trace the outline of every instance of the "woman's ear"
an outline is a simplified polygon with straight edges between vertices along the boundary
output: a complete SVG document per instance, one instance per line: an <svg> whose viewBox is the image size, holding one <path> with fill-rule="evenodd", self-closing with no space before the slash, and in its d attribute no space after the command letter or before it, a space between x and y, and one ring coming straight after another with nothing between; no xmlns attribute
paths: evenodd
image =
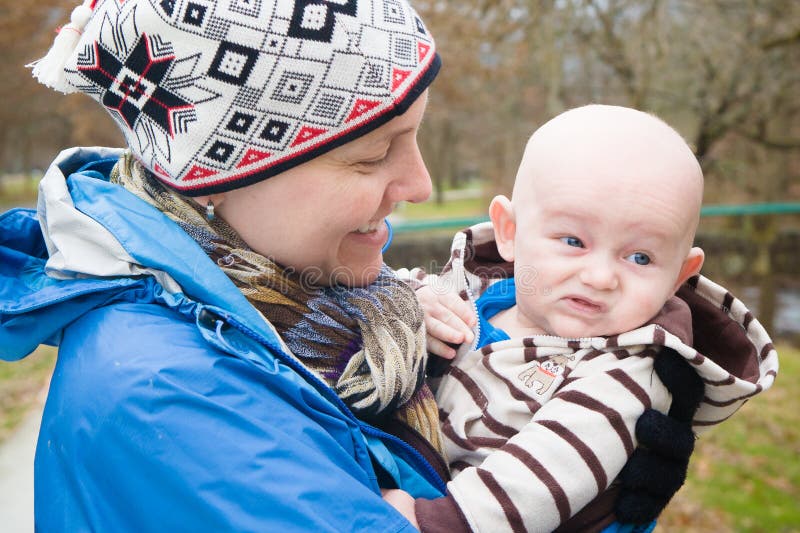
<svg viewBox="0 0 800 533"><path fill-rule="evenodd" d="M502 195L497 195L490 204L489 211L490 218L493 226L496 244L501 257L508 262L514 262L514 248L516 228L515 216L512 203L508 198Z"/></svg>
<svg viewBox="0 0 800 533"><path fill-rule="evenodd" d="M216 194L201 196L192 197L191 199L202 207L206 207L210 203L217 209L223 202L225 198L225 193L218 193Z"/></svg>
<svg viewBox="0 0 800 533"><path fill-rule="evenodd" d="M704 262L704 253L702 249L698 247L692 247L687 255L687 257L684 261L678 276L674 289L674 291L677 291L679 287L691 277L699 273Z"/></svg>

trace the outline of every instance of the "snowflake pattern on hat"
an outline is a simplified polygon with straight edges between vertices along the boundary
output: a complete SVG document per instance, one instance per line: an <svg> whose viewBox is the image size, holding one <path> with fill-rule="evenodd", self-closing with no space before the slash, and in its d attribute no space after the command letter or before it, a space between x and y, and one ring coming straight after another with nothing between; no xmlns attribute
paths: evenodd
<svg viewBox="0 0 800 533"><path fill-rule="evenodd" d="M440 67L432 38L412 8L402 0L99 0L74 55L65 68L67 82L102 103L121 128L133 153L156 177L182 193L195 196L233 189L260 181L313 158L375 128L406 110L430 83Z"/></svg>

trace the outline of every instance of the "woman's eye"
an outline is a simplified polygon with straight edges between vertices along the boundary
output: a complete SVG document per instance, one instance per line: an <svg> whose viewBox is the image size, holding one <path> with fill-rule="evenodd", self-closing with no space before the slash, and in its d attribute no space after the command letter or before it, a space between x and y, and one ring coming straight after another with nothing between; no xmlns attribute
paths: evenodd
<svg viewBox="0 0 800 533"><path fill-rule="evenodd" d="M641 252L637 252L628 256L626 259L637 264L642 266L650 264L651 260L647 254Z"/></svg>
<svg viewBox="0 0 800 533"><path fill-rule="evenodd" d="M583 248L584 246L582 242L579 238L571 236L560 237L561 242L573 247Z"/></svg>
<svg viewBox="0 0 800 533"><path fill-rule="evenodd" d="M386 162L387 156L385 155L378 159L359 161L359 165L367 167L374 167L379 166Z"/></svg>

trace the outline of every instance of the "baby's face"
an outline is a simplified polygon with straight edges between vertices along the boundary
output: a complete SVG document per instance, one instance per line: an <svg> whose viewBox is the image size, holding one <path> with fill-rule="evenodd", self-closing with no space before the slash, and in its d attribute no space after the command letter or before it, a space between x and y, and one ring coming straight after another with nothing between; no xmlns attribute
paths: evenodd
<svg viewBox="0 0 800 533"><path fill-rule="evenodd" d="M660 155L645 147L611 153L602 141L589 139L591 146L576 153L566 153L564 157L540 157L532 164L522 164L513 202L516 225L514 253L518 314L524 326L540 332L571 338L612 335L635 329L654 317L681 282L694 233L702 192L702 179L698 185L694 160L689 164L670 153Z"/></svg>
<svg viewBox="0 0 800 533"><path fill-rule="evenodd" d="M653 195L635 198L628 194L615 194L596 182L588 181L570 191L563 187L538 189L535 204L517 214L519 220L515 264L517 304L522 315L532 322L530 326L546 333L566 337L585 337L616 334L636 328L654 316L672 294L688 249L677 208L669 208Z"/></svg>

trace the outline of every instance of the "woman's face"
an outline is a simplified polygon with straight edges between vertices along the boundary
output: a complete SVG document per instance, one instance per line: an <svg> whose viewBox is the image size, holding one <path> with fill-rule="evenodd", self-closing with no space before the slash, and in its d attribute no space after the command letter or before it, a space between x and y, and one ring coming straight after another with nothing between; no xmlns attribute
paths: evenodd
<svg viewBox="0 0 800 533"><path fill-rule="evenodd" d="M212 197L216 211L244 240L253 250L305 276L307 280L317 285L363 286L375 280L382 264L382 248L389 235L383 220L399 201L420 202L426 200L431 193L431 182L417 145L416 136L427 101L427 90L406 112L371 132L312 160L259 183Z"/></svg>

